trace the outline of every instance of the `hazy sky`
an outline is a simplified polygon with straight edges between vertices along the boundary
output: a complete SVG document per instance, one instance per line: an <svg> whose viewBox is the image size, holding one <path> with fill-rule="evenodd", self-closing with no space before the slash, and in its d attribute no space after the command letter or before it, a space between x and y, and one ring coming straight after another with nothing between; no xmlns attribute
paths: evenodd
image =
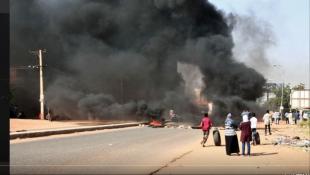
<svg viewBox="0 0 310 175"><path fill-rule="evenodd" d="M225 12L226 14L232 12L241 15L253 15L260 20L263 20L270 24L275 36L275 45L267 49L268 59L271 65L281 65L283 68L272 68L265 77L270 81L275 82L279 82L283 81L292 85L301 83L305 83L307 88L309 88L310 75L309 74L309 14L310 16L309 9L310 9L309 0L232 0L208 0L212 3L219 9Z"/></svg>

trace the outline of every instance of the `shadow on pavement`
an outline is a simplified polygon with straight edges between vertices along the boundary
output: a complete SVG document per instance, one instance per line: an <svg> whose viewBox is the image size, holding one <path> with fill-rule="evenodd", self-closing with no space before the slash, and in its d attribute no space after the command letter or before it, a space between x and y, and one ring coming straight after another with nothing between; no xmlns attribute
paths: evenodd
<svg viewBox="0 0 310 175"><path fill-rule="evenodd" d="M278 132L280 130L277 128L272 128L271 126L271 132ZM257 130L257 131L260 130L264 132L265 130L266 129L262 127L258 127Z"/></svg>
<svg viewBox="0 0 310 175"><path fill-rule="evenodd" d="M261 152L259 153L251 153L251 156L265 156L278 154L278 152L269 153Z"/></svg>
<svg viewBox="0 0 310 175"><path fill-rule="evenodd" d="M264 143L262 144L256 145L253 147L260 146L266 146L275 145L271 143ZM252 144L251 146L253 146Z"/></svg>
<svg viewBox="0 0 310 175"><path fill-rule="evenodd" d="M205 149L207 147L224 147L226 145L224 144L219 146L211 145L205 145Z"/></svg>

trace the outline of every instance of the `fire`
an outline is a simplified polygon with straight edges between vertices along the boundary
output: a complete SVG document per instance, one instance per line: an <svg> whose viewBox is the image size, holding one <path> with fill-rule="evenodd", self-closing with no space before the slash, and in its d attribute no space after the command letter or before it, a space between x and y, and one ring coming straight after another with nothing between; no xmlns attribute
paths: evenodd
<svg viewBox="0 0 310 175"><path fill-rule="evenodd" d="M151 120L153 121L149 123L150 126L155 127L162 127L163 126L162 122L161 122L157 120Z"/></svg>
<svg viewBox="0 0 310 175"><path fill-rule="evenodd" d="M212 114L213 107L213 103L208 101L205 97L201 95L201 89L199 88L195 88L194 90L195 94L195 98L194 103L198 105L198 106L207 107L210 114L211 112Z"/></svg>
<svg viewBox="0 0 310 175"><path fill-rule="evenodd" d="M208 102L206 98L201 95L201 90L200 88L196 88L194 89L195 95L195 100L194 100L197 105L202 106L208 106Z"/></svg>

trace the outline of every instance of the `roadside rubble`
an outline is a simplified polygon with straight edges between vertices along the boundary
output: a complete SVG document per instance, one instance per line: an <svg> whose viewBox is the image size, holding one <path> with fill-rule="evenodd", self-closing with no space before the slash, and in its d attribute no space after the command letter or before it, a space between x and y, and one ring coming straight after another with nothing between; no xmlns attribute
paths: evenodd
<svg viewBox="0 0 310 175"><path fill-rule="evenodd" d="M191 129L193 128L189 125L181 124L171 123L167 123L165 126L165 128L172 128L187 129Z"/></svg>
<svg viewBox="0 0 310 175"><path fill-rule="evenodd" d="M155 125L154 121L153 123L152 121L151 123L147 125L144 124L140 124L139 127L144 127L146 126L156 128L171 128L186 129L197 129L192 127L194 126L190 126L192 125L182 123L182 124L178 122L173 122L169 121L167 122L162 125Z"/></svg>
<svg viewBox="0 0 310 175"><path fill-rule="evenodd" d="M300 137L296 136L292 137L288 136L278 136L272 140L272 144L275 145L285 145L293 147L297 147L301 148L305 151L310 151L310 140L306 139L300 139Z"/></svg>
<svg viewBox="0 0 310 175"><path fill-rule="evenodd" d="M172 121L168 122L165 124L165 128L172 128L187 129L194 129L191 124L187 123L179 122L170 122Z"/></svg>

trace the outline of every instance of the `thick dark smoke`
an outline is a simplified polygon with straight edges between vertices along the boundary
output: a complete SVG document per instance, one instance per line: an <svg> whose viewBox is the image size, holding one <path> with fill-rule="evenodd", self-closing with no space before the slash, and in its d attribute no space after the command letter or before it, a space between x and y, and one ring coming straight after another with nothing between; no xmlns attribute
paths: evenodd
<svg viewBox="0 0 310 175"><path fill-rule="evenodd" d="M269 60L272 60L268 57L267 50L276 44L275 39L274 32L273 34L272 26L266 21L261 20L252 13L246 16L234 14L229 14L227 18L228 22L233 23L233 32L235 46L233 50L234 55L238 61L239 60L244 63L248 66L253 68L264 75L266 75L270 72L271 64Z"/></svg>
<svg viewBox="0 0 310 175"><path fill-rule="evenodd" d="M45 48L49 51L44 56L44 61L48 66L45 70L46 84L45 88L47 105L53 110L54 114L74 118L118 118L136 115L142 105L152 109L161 108L168 109L172 108L184 115L194 114L199 110L192 102L190 97L185 96L182 77L177 71L177 62L187 63L198 66L204 77L202 81L206 84L203 93L207 99L214 102L217 107L217 113L221 115L230 110L238 111L245 107L248 101L255 101L262 93L262 87L265 82L264 78L254 70L235 60L232 55L233 41L231 34L231 28L227 24L222 14L211 4L204 0L60 0L11 0L11 65L27 65L36 61L28 53L28 49ZM38 91L37 72L23 74L20 86L16 86L16 91L22 90L31 94L27 98L17 96L20 105L25 104L36 106L38 97L34 94Z"/></svg>

